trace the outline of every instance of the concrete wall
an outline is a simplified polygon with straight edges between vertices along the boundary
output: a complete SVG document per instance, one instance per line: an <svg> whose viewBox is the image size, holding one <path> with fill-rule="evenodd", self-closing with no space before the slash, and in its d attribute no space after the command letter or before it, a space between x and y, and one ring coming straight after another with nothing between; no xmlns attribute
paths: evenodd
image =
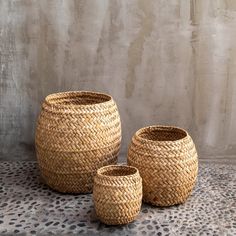
<svg viewBox="0 0 236 236"><path fill-rule="evenodd" d="M34 133L35 123L43 98L49 93L68 90L95 90L112 94L118 105L122 119L123 133L122 153L126 153L128 142L135 131L141 127L151 124L166 124L177 125L187 129L194 139L200 154L200 158L228 158L236 161L236 30L236 1L230 0L123 0L0 0L0 160L22 160L34 158Z"/></svg>

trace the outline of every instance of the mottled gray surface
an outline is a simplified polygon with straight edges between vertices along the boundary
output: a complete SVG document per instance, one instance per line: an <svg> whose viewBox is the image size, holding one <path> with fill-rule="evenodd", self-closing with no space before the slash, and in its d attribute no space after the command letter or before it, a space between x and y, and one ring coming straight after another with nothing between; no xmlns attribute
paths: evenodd
<svg viewBox="0 0 236 236"><path fill-rule="evenodd" d="M35 162L0 162L0 180L1 184L0 189L0 235L14 234L29 235L107 235L167 235L171 236L190 235L208 235L231 236L236 235L236 165L208 164L200 164L199 176L197 184L192 194L185 204L169 207L154 207L143 203L142 209L138 217L134 222L127 225L119 226L107 226L101 223L97 218L95 213L91 194L83 195L77 195L61 194L51 190L40 182L38 169Z"/></svg>
<svg viewBox="0 0 236 236"><path fill-rule="evenodd" d="M172 0L168 1L156 0L49 0L0 0L0 160L21 160L34 158L34 131L36 118L39 112L41 102L48 93L67 90L94 90L111 93L118 104L122 120L123 132L122 153L126 153L127 147L131 137L138 128L151 124L170 124L180 126L187 129L193 137L200 153L200 158L215 158L222 157L236 160L236 49L235 45L236 33L236 0Z"/></svg>

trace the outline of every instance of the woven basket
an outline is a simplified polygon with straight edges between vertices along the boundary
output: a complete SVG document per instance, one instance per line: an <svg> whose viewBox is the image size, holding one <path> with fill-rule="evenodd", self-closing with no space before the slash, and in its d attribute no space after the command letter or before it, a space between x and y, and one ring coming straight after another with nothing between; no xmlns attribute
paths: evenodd
<svg viewBox="0 0 236 236"><path fill-rule="evenodd" d="M188 133L184 130L176 127L160 126L150 126L138 130L133 137L128 152L128 164L137 167L143 180L143 200L154 205L167 206L178 204L185 202L187 198L190 194L194 186L197 177L198 167L198 163L197 154L194 143Z"/></svg>
<svg viewBox="0 0 236 236"><path fill-rule="evenodd" d="M36 131L36 139L35 137L37 157L42 176L46 183L52 188L60 192L81 193L87 193L92 191L93 179L96 172L100 167L111 164L116 164L121 141L121 127L119 114L115 103L112 97L104 94L84 91L78 92L70 92L58 93L47 96L42 106L42 110L38 120Z"/></svg>
<svg viewBox="0 0 236 236"><path fill-rule="evenodd" d="M95 178L94 183L93 196L96 213L99 218L102 222L106 224L113 225L125 224L133 221L140 211L142 199L142 180L137 169L133 167L122 165L111 165L99 169Z"/></svg>

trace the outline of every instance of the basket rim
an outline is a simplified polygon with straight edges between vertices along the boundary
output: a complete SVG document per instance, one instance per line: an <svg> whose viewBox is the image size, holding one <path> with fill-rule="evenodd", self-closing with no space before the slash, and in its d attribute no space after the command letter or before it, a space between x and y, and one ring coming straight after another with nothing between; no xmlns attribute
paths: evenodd
<svg viewBox="0 0 236 236"><path fill-rule="evenodd" d="M51 106L59 108L67 108L72 107L76 108L76 107L80 108L84 107L91 107L104 105L109 103L114 100L113 99L111 95L104 93L95 91L79 90L77 91L66 91L54 93L50 94L45 97L45 103L49 106ZM103 102L94 103L88 104L64 104L52 103L51 100L57 98L63 97L63 96L67 97L71 97L70 96L75 98L76 97L80 95L81 96L85 95L94 96L95 98L101 96L107 99Z"/></svg>
<svg viewBox="0 0 236 236"><path fill-rule="evenodd" d="M105 179L114 179L121 178L119 179L126 178L133 178L139 176L139 172L137 168L136 167L122 164L117 164L119 165L110 165L104 166L98 169L97 172L97 177L99 177ZM104 175L103 173L108 170L113 170L117 169L115 170L123 169L132 170L135 172L130 174L124 175Z"/></svg>
<svg viewBox="0 0 236 236"><path fill-rule="evenodd" d="M188 138L189 136L188 132L184 129L176 126L160 125L150 125L152 126L147 126L142 128L137 131L136 130L135 136L139 139L145 142L148 142L158 144L158 143L160 144L175 143L182 142ZM153 140L141 137L140 134L153 130L162 130L160 129L165 130L169 130L169 131L173 130L180 131L186 134L185 135L183 138L181 138L174 140Z"/></svg>

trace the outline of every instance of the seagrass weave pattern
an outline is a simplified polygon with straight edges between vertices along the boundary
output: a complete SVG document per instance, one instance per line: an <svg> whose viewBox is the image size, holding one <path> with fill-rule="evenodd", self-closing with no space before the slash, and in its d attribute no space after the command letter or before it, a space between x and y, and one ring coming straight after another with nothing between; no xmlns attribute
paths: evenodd
<svg viewBox="0 0 236 236"><path fill-rule="evenodd" d="M198 167L198 163L197 154L194 143L188 133L184 130L179 128L166 126L150 126L138 130L133 137L128 152L128 164L139 169L140 174L143 180L143 201L155 205L164 206L168 206L183 203L190 194L194 186L197 177Z"/></svg>
<svg viewBox="0 0 236 236"><path fill-rule="evenodd" d="M97 172L97 175L95 176L93 192L93 196L96 213L99 218L102 222L106 224L113 225L125 224L133 221L140 211L142 199L142 180L140 176L139 171L134 167L123 165L111 165L100 168Z"/></svg>
<svg viewBox="0 0 236 236"><path fill-rule="evenodd" d="M35 142L38 162L42 176L46 183L52 188L61 192L80 193L87 193L92 191L93 181L94 176L99 168L106 165L117 163L117 158L120 147L121 137L121 130L120 119L116 104L112 98L108 95L99 93L82 91L76 92L67 92L52 94L46 97L37 123Z"/></svg>

